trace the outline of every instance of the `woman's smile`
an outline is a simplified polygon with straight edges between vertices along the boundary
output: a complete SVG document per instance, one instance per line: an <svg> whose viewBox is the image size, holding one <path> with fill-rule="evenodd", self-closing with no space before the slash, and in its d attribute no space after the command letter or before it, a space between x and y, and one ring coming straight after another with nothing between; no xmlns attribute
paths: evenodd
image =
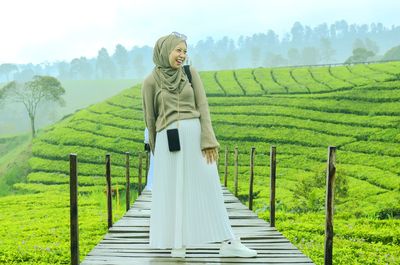
<svg viewBox="0 0 400 265"><path fill-rule="evenodd" d="M169 57L169 61L172 68L177 69L182 65L186 58L187 48L185 42L180 42L173 50L170 54Z"/></svg>

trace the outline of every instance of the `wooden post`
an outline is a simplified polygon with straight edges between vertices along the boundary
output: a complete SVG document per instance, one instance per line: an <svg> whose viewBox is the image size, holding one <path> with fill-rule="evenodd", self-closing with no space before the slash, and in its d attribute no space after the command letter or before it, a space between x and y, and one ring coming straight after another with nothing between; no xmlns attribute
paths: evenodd
<svg viewBox="0 0 400 265"><path fill-rule="evenodd" d="M234 189L235 197L239 196L238 195L238 148L239 147L235 146L235 154L234 163L235 168L234 183Z"/></svg>
<svg viewBox="0 0 400 265"><path fill-rule="evenodd" d="M130 153L128 152L126 152L126 210L127 212L130 208L130 164L129 159Z"/></svg>
<svg viewBox="0 0 400 265"><path fill-rule="evenodd" d="M275 189L276 183L276 148L275 146L271 146L270 153L270 225L271 227L275 227L275 195L276 187Z"/></svg>
<svg viewBox="0 0 400 265"><path fill-rule="evenodd" d="M146 155L146 159L145 164L146 162L145 168L146 166L145 170L146 168L145 173L145 179L146 177L145 186L146 186L148 182L148 178L149 164L149 160L150 152L152 151L146 151L145 154Z"/></svg>
<svg viewBox="0 0 400 265"><path fill-rule="evenodd" d="M251 148L250 165L250 178L249 195L249 209L252 210L253 208L253 188L254 170L254 161L255 151L255 147L253 147Z"/></svg>
<svg viewBox="0 0 400 265"><path fill-rule="evenodd" d="M228 171L228 146L226 146L225 151L225 169L224 182L224 186L227 187L227 183Z"/></svg>
<svg viewBox="0 0 400 265"><path fill-rule="evenodd" d="M334 197L334 187L336 168L336 147L332 146L329 146L328 151L327 175L326 184L326 217L325 238L325 242L324 265L332 265L333 243L333 231Z"/></svg>
<svg viewBox="0 0 400 265"><path fill-rule="evenodd" d="M79 243L78 210L78 196L77 189L78 185L77 174L77 155L72 153L70 155L70 234L71 240L70 244L71 256L71 265L79 265Z"/></svg>
<svg viewBox="0 0 400 265"><path fill-rule="evenodd" d="M139 152L139 158L138 175L138 195L141 195L142 189L142 154L143 153Z"/></svg>
<svg viewBox="0 0 400 265"><path fill-rule="evenodd" d="M107 202L108 220L108 228L112 227L112 198L111 179L111 169L110 154L106 154L106 173L107 191Z"/></svg>

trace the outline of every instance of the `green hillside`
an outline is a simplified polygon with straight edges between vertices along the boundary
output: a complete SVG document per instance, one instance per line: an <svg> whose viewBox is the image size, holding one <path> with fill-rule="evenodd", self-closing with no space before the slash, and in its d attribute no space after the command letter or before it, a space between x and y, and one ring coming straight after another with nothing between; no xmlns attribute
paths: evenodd
<svg viewBox="0 0 400 265"><path fill-rule="evenodd" d="M334 264L400 264L400 61L391 63L322 67L241 69L233 71L204 72L200 73L206 88L215 132L223 150L228 146L232 165L234 145L239 145L239 199L247 202L250 147L256 146L255 188L255 211L268 222L269 180L269 150L271 145L277 146L277 228L317 264L323 264L325 179L327 149L329 145L337 146L337 174L334 252ZM32 145L31 172L27 177L27 183L14 184L14 188L27 194L0 198L0 263L69 263L69 170L68 153L78 153L79 188L80 246L82 258L99 242L107 230L104 167L105 153L111 154L113 185L118 186L120 201L114 200L115 221L124 213L125 152L131 152L132 176L137 177L138 152L143 149L143 133L144 127L139 86L128 89L103 102L79 111L41 132ZM233 179L231 175L227 186L233 191ZM233 167L229 167L229 172L234 172ZM224 169L221 165L221 178Z"/></svg>

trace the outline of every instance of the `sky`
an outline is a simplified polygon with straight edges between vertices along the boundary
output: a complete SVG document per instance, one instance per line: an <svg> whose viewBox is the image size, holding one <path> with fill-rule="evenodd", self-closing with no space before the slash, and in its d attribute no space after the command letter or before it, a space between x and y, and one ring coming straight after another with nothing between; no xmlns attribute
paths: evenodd
<svg viewBox="0 0 400 265"><path fill-rule="evenodd" d="M121 44L129 49L135 46L148 45L152 47L159 37L177 31L188 36L189 46L209 36L218 39L227 36L236 40L240 35L249 36L272 29L282 37L284 33L289 32L293 24L298 21L305 25L313 27L325 22L329 24L344 19L349 23L368 24L380 22L387 27L400 25L400 0L251 0L57 0L0 0L0 30L2 37L0 43L0 63L38 63L60 61L70 61L74 58L85 56L89 58L97 56L97 52L104 47L112 54L117 44Z"/></svg>

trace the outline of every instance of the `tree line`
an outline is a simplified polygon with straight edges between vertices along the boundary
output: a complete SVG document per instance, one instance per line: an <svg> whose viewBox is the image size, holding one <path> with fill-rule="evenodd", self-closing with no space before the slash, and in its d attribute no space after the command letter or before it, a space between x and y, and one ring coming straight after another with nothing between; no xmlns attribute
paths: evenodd
<svg viewBox="0 0 400 265"><path fill-rule="evenodd" d="M350 24L343 19L332 24L323 23L313 28L296 21L289 32L280 36L272 30L247 36L241 36L236 40L225 36L220 39L209 37L194 44L189 42L188 62L194 65L200 70L215 70L254 67L270 67L296 65L306 65L366 61L396 58L400 59L400 48L393 50L395 46L400 45L400 26L385 27L382 23L362 24ZM12 80L27 81L36 75L47 75L54 76L62 80L142 78L153 69L152 54L152 47L148 46L139 47L135 46L129 50L119 43L112 52L102 47L95 58L77 57L70 61L46 62L39 64L20 64L4 63L0 64L0 82L7 82ZM385 53L392 48L390 56Z"/></svg>

